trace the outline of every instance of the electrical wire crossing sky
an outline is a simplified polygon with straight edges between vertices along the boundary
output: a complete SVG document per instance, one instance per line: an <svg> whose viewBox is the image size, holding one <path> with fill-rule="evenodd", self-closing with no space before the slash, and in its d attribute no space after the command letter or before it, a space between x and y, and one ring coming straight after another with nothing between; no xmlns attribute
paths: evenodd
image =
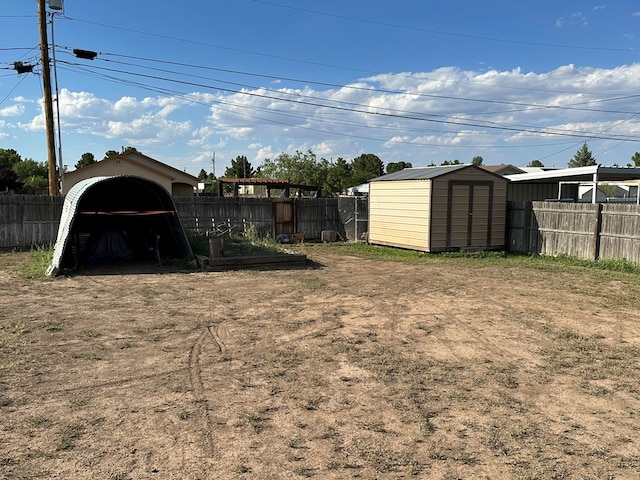
<svg viewBox="0 0 640 480"><path fill-rule="evenodd" d="M293 0L239 0L232 2L157 2L151 6L117 0L105 3L65 0L60 10L47 9L47 30L55 79L54 106L59 116L59 145L64 164L71 171L85 152L100 160L107 151L129 147L196 176L202 170L221 176L236 156L245 156L254 167L281 154L312 151L317 158L350 160L364 153L375 153L384 163L405 161L419 167L456 160L466 164L479 155L485 164L527 165L535 159L547 166L564 167L585 142L599 164L626 166L640 144L640 4L628 1L599 4L573 0L526 5L499 1L479 2L452 0L446 2L355 0L348 2L325 0L304 6ZM47 160L37 2L6 2L0 15L0 146L42 163Z"/></svg>

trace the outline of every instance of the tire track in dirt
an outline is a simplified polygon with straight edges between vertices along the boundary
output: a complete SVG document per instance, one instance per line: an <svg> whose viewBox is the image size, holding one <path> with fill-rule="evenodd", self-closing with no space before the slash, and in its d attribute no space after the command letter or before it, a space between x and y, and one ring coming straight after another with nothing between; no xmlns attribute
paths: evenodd
<svg viewBox="0 0 640 480"><path fill-rule="evenodd" d="M191 347L188 358L190 383L193 393L194 399L201 416L204 420L203 431L203 435L205 443L205 449L213 454L215 450L215 446L212 434L212 429L213 423L211 419L211 408L207 399L205 386L202 377L202 360L203 348L208 344L213 344L219 353L223 354L227 352L227 347L222 339L226 334L226 328L219 326L215 329L211 326L207 326L200 334Z"/></svg>

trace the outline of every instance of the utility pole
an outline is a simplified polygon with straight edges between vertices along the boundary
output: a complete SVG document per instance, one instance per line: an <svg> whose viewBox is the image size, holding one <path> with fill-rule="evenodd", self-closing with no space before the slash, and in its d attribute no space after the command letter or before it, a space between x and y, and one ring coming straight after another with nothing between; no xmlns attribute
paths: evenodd
<svg viewBox="0 0 640 480"><path fill-rule="evenodd" d="M47 36L45 0L38 0L39 27L40 33L41 61L42 62L44 107L47 144L48 162L48 173L49 195L54 196L58 195L58 186L56 168L55 141L54 122L51 83Z"/></svg>

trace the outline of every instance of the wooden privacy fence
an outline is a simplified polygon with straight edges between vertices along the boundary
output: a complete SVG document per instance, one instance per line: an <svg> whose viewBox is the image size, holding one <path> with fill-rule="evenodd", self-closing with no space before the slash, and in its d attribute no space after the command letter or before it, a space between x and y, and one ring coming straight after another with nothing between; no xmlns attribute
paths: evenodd
<svg viewBox="0 0 640 480"><path fill-rule="evenodd" d="M257 233L274 235L304 232L306 239L320 239L322 230L333 229L342 230L336 198L303 199L293 198L212 197L174 197L176 208L185 230L196 233L233 231L239 233L254 225Z"/></svg>
<svg viewBox="0 0 640 480"><path fill-rule="evenodd" d="M177 212L186 231L194 233L218 232L223 233L230 232L241 233L253 225L258 234L272 234L304 232L306 239L320 239L322 230L337 230L342 233L344 229L340 217L337 198L302 199L294 198L206 197L173 197ZM57 237L58 227L64 201L63 197L15 195L0 195L0 248L29 248L35 245L53 245Z"/></svg>
<svg viewBox="0 0 640 480"><path fill-rule="evenodd" d="M509 251L553 255L562 254L585 259L622 259L640 264L640 207L636 205L567 203L559 202L508 202L507 243ZM322 230L337 230L343 238L352 238L344 231L355 214L350 210L340 211L337 198L296 199L195 197L175 197L173 201L186 231L203 233L217 230L241 232L253 224L259 233L269 234L304 232L307 239L320 239ZM0 248L28 248L35 245L53 245L56 239L64 198L58 197L19 195L0 195ZM281 214L282 207L292 209ZM348 199L349 210L353 203ZM276 225L284 231L276 231ZM365 232L366 222L362 225Z"/></svg>
<svg viewBox="0 0 640 480"><path fill-rule="evenodd" d="M583 259L623 259L635 263L640 263L640 207L636 205L605 203L596 204L553 202L508 202L508 226L507 234L508 250L518 252L552 255L562 254Z"/></svg>
<svg viewBox="0 0 640 480"><path fill-rule="evenodd" d="M35 245L54 245L57 236L64 198L60 197L25 195L0 195L0 248L28 248Z"/></svg>
<svg viewBox="0 0 640 480"><path fill-rule="evenodd" d="M271 228L272 222L272 206L271 199L265 198L248 198L204 197L173 197L177 212L186 231L201 234L214 231L226 231L231 230L236 233L242 232L251 225L255 225L256 229L261 232Z"/></svg>

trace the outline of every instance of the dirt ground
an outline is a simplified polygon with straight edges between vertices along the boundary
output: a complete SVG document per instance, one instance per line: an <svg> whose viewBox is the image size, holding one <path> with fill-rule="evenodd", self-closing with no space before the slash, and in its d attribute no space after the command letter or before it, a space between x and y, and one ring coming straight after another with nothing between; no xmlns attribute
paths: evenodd
<svg viewBox="0 0 640 480"><path fill-rule="evenodd" d="M559 479L640 479L640 289L637 279L605 276L585 270L529 268L521 263L447 258L419 263L366 260L327 252L320 245L303 247L316 266L292 270L85 275L50 280L27 279L15 271L28 254L0 253L0 473L3 479L325 479Z"/></svg>

